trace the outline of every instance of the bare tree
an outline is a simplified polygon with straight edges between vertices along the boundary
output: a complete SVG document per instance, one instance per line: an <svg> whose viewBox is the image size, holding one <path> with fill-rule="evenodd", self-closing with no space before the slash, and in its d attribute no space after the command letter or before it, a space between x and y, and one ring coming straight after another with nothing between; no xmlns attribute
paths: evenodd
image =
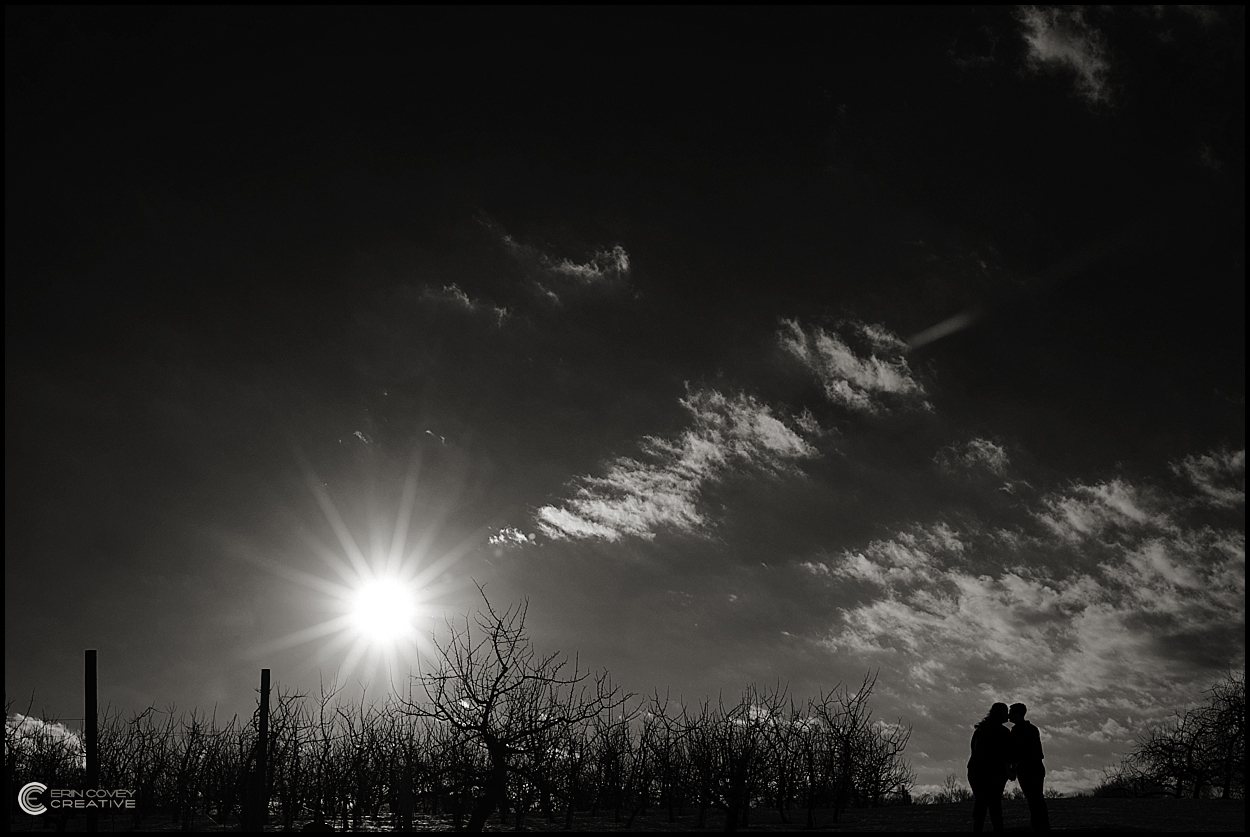
<svg viewBox="0 0 1250 837"><path fill-rule="evenodd" d="M658 803L666 808L670 822L676 822L678 811L684 801L686 782L681 778L688 761L682 731L683 725L681 719L670 716L669 711L670 698L667 694L662 698L656 689L645 712L643 729L644 745L649 751L649 762L657 784Z"/></svg>
<svg viewBox="0 0 1250 837"><path fill-rule="evenodd" d="M781 704L785 699L785 690L761 691L753 683L745 690L739 703L728 709L721 705L716 727L718 734L721 795L726 807L726 832L734 832L740 826L749 826L751 803L765 775L771 727L777 722Z"/></svg>
<svg viewBox="0 0 1250 837"><path fill-rule="evenodd" d="M1182 712L1177 712L1171 722L1151 729L1140 736L1133 752L1118 766L1109 770L1105 781L1096 791L1097 795L1107 796L1165 792L1177 797L1198 798L1218 794L1224 798L1245 798L1245 671L1229 671L1222 680L1206 690L1207 704Z"/></svg>
<svg viewBox="0 0 1250 837"><path fill-rule="evenodd" d="M857 760L855 785L858 793L858 802L876 807L891 799L907 799L915 781L915 775L910 766L903 758L903 753L912 733L912 726L903 724L901 720L893 724L879 721L863 730L859 749L861 754Z"/></svg>
<svg viewBox="0 0 1250 837"><path fill-rule="evenodd" d="M623 695L611 701L595 716L593 724L589 727L592 764L597 791L592 809L592 816L601 804L611 808L615 822L624 822L624 810L635 789L640 757L645 761L639 743L635 739L631 725L639 711L628 707L628 696Z"/></svg>
<svg viewBox="0 0 1250 837"><path fill-rule="evenodd" d="M712 808L725 813L725 830L749 827L752 807L773 806L785 820L793 805L802 804L813 827L816 809L869 805L906 794L913 777L901 756L911 729L900 724L873 723L867 703L875 680L869 675L856 691L840 686L814 700L792 702L784 688L747 687L738 701L673 706L657 692L642 704L613 685L606 674L592 675L560 655L539 655L526 635L524 602L500 613L483 595L484 609L451 625L432 667L412 679L407 697L391 696L380 704L341 699L337 684L323 685L317 698L278 689L267 726L265 796L275 801L287 831L309 816L355 830L384 827L412 829L417 811L450 818L455 829L483 830L492 814L521 831L531 811L571 829L575 812L607 813L628 828L654 804L666 808L671 822L696 803L700 828ZM106 709L100 731L101 781L137 790L144 804L128 814L137 828L146 814L168 817L167 828L194 830L207 818L219 829L245 814L258 792L259 721L234 718L221 728L214 713L180 713L172 706L163 712L151 707L128 720ZM5 736L6 773L10 783L39 779L55 785L81 782L84 756L78 735L61 724L10 711ZM1211 707L1191 720L1224 730L1230 742L1244 741L1244 678L1213 687ZM1244 753L1202 745L1207 789L1218 780L1244 790Z"/></svg>
<svg viewBox="0 0 1250 837"><path fill-rule="evenodd" d="M1245 798L1246 721L1245 674L1243 670L1228 672L1222 681L1212 686L1208 691L1211 720L1215 745L1212 749L1212 757L1217 769L1215 777L1224 799L1231 798L1235 795Z"/></svg>
<svg viewBox="0 0 1250 837"><path fill-rule="evenodd" d="M545 744L553 732L570 728L598 715L617 700L617 690L608 684L606 674L593 677L557 654L539 655L525 632L526 602L498 612L478 586L486 608L459 625L449 624L450 636L445 642L436 642L438 661L434 670L419 673L416 678L425 693L426 702L406 702L407 712L431 719L449 730L452 744L468 744L486 750L488 769L475 791L467 831L482 831L489 816L506 803L507 786L520 756L528 755Z"/></svg>
<svg viewBox="0 0 1250 837"><path fill-rule="evenodd" d="M939 802L953 802L962 803L972 801L974 797L972 790L956 773L951 773L946 776L943 784L943 788L938 799Z"/></svg>
<svg viewBox="0 0 1250 837"><path fill-rule="evenodd" d="M832 804L833 822L837 823L842 812L854 802L857 760L862 755L864 734L870 722L871 712L867 705L876 679L874 675L866 675L859 689L854 691L840 685L830 693L822 693L818 702L813 702L812 711L822 733L824 771Z"/></svg>

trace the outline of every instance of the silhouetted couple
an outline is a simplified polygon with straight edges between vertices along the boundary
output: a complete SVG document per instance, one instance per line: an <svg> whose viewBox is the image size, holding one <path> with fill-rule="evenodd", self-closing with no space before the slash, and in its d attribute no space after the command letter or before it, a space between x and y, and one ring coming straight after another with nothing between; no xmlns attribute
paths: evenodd
<svg viewBox="0 0 1250 837"><path fill-rule="evenodd" d="M1049 821L1043 790L1045 771L1039 729L1024 719L1028 708L1020 702L1009 707L1003 703L995 703L988 714L976 726L971 742L971 757L968 763L968 778L974 795L973 832L981 832L988 811L994 832L1003 832L1002 797L1007 780L1017 779L1029 805L1033 831L1049 831ZM1002 725L1010 721L1014 726L1010 731Z"/></svg>

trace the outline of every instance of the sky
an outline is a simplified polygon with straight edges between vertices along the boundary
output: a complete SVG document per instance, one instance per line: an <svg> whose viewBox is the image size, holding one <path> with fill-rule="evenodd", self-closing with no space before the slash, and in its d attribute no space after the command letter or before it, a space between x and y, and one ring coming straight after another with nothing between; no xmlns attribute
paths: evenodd
<svg viewBox="0 0 1250 837"><path fill-rule="evenodd" d="M632 691L699 699L779 683L800 699L875 675L874 716L914 725L908 752L921 791L964 769L971 727L995 701L1025 702L1042 733L1052 788L1090 789L1136 740L1245 660L1244 9L1220 8L148 9L7 8L5 34L5 675L8 710L80 723L82 650L99 649L100 697L126 713L152 705L250 713L260 667L301 692L335 679L375 697L431 658L430 638L481 605L528 601L528 630L540 649L568 653ZM395 579L418 600L404 619L417 638L371 642L352 605L368 579Z"/></svg>

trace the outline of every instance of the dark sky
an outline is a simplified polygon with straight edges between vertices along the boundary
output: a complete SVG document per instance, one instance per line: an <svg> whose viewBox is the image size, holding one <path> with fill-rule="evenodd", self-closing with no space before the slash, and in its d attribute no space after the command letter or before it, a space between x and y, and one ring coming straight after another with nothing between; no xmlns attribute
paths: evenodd
<svg viewBox="0 0 1250 837"><path fill-rule="evenodd" d="M700 695L782 680L801 696L880 669L878 713L916 724L911 757L925 786L960 766L968 727L992 701L1024 699L1047 734L1051 775L1061 789L1091 786L1138 732L1244 661L1244 10L1011 8L903 9L88 9L6 8L6 696L74 724L82 649L100 648L101 695L129 711L152 703L246 708L258 667L301 689L333 675L378 686L421 650L366 643L342 615L361 574L396 572L419 590L418 634L476 606L478 581L494 602L528 599L535 639L609 670L630 689Z"/></svg>

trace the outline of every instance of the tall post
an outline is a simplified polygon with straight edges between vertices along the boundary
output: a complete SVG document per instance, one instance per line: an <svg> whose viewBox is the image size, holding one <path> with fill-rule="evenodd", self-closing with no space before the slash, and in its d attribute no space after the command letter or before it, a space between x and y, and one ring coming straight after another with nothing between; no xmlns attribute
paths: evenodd
<svg viewBox="0 0 1250 837"><path fill-rule="evenodd" d="M261 681L260 710L258 722L259 743L257 767L260 789L258 820L259 826L262 831L267 822L268 814L268 803L267 762L269 715L270 681L270 669L266 668L261 670Z"/></svg>
<svg viewBox="0 0 1250 837"><path fill-rule="evenodd" d="M97 654L96 649L85 650L84 682L85 790L93 790L99 787L98 732ZM86 828L90 832L96 832L98 827L97 810L88 808Z"/></svg>

